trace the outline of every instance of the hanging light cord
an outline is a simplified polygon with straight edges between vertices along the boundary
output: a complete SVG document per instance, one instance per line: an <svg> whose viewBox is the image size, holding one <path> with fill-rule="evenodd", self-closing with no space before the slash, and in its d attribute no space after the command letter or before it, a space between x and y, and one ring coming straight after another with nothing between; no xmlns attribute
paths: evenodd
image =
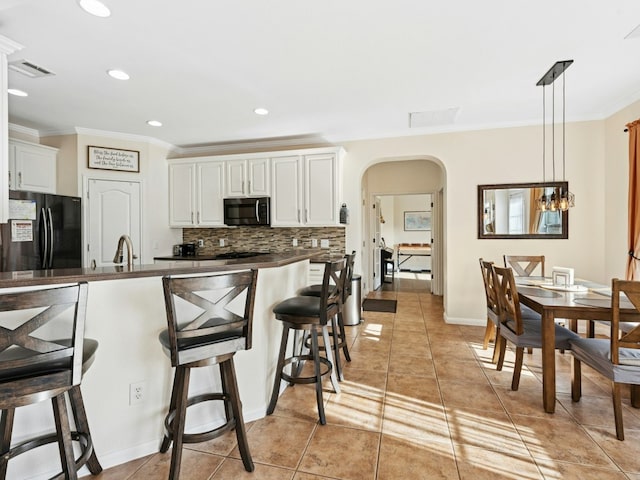
<svg viewBox="0 0 640 480"><path fill-rule="evenodd" d="M562 100L562 127L563 125L562 132L562 145L563 149L562 153L563 175L563 181L565 181L565 94L565 75L564 71L562 75L563 80L562 89L563 87Z"/></svg>
<svg viewBox="0 0 640 480"><path fill-rule="evenodd" d="M545 124L546 112L545 85L543 85L543 153L543 182L547 181L546 180L546 128Z"/></svg>
<svg viewBox="0 0 640 480"><path fill-rule="evenodd" d="M555 74L554 76L554 81L552 84L552 141L551 139L552 147L552 178L555 183Z"/></svg>

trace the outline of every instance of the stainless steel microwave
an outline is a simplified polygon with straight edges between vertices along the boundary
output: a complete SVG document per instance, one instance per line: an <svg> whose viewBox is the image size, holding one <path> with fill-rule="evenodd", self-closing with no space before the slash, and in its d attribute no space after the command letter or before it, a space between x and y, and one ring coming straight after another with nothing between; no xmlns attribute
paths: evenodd
<svg viewBox="0 0 640 480"><path fill-rule="evenodd" d="M224 223L229 226L270 226L270 197L259 197L257 198L228 198L224 199Z"/></svg>

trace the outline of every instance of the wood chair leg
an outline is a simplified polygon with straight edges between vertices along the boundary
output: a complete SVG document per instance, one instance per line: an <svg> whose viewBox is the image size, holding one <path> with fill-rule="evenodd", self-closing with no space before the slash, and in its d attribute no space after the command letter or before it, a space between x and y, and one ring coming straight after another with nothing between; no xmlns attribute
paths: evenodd
<svg viewBox="0 0 640 480"><path fill-rule="evenodd" d="M91 442L94 443L90 433L88 419L81 392L80 385L70 388L72 389L68 392L76 426L77 431L85 434L91 438ZM100 473L103 469L97 457L95 450L92 445L92 450L86 464L91 474L96 475Z"/></svg>
<svg viewBox="0 0 640 480"><path fill-rule="evenodd" d="M178 377L178 373L177 368L174 373L174 377L173 381L172 390L169 407L169 412L175 411L177 398L179 387ZM160 447L160 453L166 453L170 446L172 441L171 436L166 430Z"/></svg>
<svg viewBox="0 0 640 480"><path fill-rule="evenodd" d="M282 377L282 370L284 367L284 363L286 355L286 350L289 331L289 327L283 326L282 336L280 345L280 349L274 377L274 384L270 401L267 410L267 415L271 415L274 412L279 396ZM291 369L295 369L293 365ZM294 346L294 352L295 350L295 344Z"/></svg>
<svg viewBox="0 0 640 480"><path fill-rule="evenodd" d="M590 338L595 338L595 322L592 320L588 320L587 323L587 337Z"/></svg>
<svg viewBox="0 0 640 480"><path fill-rule="evenodd" d="M318 333L315 328L311 330L311 346L314 363L314 374L316 378L315 386L317 405L320 422L323 425L327 424L324 410L322 390L322 382L320 360L318 338ZM331 353L330 347L325 350L328 357ZM323 328L323 336L327 329Z"/></svg>
<svg viewBox="0 0 640 480"><path fill-rule="evenodd" d="M67 480L77 480L77 474L68 413L64 394L53 397L52 402L57 435L58 439L58 445L64 478Z"/></svg>
<svg viewBox="0 0 640 480"><path fill-rule="evenodd" d="M0 420L0 428L2 437L0 439L0 454L4 455L10 450L12 431L15 414L15 409L8 409L6 410L2 410L2 414ZM0 479L5 480L7 471L8 460L0 459Z"/></svg>
<svg viewBox="0 0 640 480"><path fill-rule="evenodd" d="M501 337L499 341L499 352L497 364L496 368L497 372L502 370L505 356L506 348L506 341L505 339Z"/></svg>
<svg viewBox="0 0 640 480"><path fill-rule="evenodd" d="M619 440L624 440L623 415L622 417L621 389L621 384L612 381L612 394L614 413L616 431L616 435Z"/></svg>
<svg viewBox="0 0 640 480"><path fill-rule="evenodd" d="M522 367L523 362L524 348L520 347L516 347L516 357L515 361L513 374L511 388L514 392L518 390Z"/></svg>
<svg viewBox="0 0 640 480"><path fill-rule="evenodd" d="M483 341L483 350L487 350L490 342L494 337L495 324L489 319L487 319L487 325L486 323L485 333Z"/></svg>
<svg viewBox="0 0 640 480"><path fill-rule="evenodd" d="M496 329L494 345L494 349L492 357L492 363L496 364L498 362L500 351L500 343L504 341L500 334L499 330L499 326Z"/></svg>
<svg viewBox="0 0 640 480"><path fill-rule="evenodd" d="M630 385L630 401L631 405L635 408L640 408L640 385Z"/></svg>
<svg viewBox="0 0 640 480"><path fill-rule="evenodd" d="M248 442L243 416L241 399L240 400L233 358L228 359L220 364L221 377L224 378L225 394L229 397L229 401L224 403L230 405L235 422L235 428L239 451L246 471L253 472L255 468L250 452Z"/></svg>
<svg viewBox="0 0 640 480"><path fill-rule="evenodd" d="M178 383L178 388L176 392L176 408L172 426L172 435L173 445L171 457L171 463L169 475L169 480L179 480L179 475L181 464L183 445L183 437L186 419L186 412L188 400L188 388L190 376L190 369L178 366L176 369L176 380Z"/></svg>
<svg viewBox="0 0 640 480"><path fill-rule="evenodd" d="M343 346L342 348L345 359L347 362L351 362L350 351L349 353L346 331L344 323L344 317L342 311L338 315L338 323L340 331L340 336L342 340Z"/></svg>
<svg viewBox="0 0 640 480"><path fill-rule="evenodd" d="M571 363L571 387L572 401L577 402L581 399L581 361L574 357Z"/></svg>

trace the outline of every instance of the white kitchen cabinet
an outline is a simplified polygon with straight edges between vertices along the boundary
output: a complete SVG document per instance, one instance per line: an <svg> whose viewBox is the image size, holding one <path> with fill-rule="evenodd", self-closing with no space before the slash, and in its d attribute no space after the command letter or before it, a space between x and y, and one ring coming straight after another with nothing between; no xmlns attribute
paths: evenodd
<svg viewBox="0 0 640 480"><path fill-rule="evenodd" d="M224 225L223 210L224 176L224 162L216 161L201 161L197 162L177 162L169 165L169 221L170 227L201 227L220 226Z"/></svg>
<svg viewBox="0 0 640 480"><path fill-rule="evenodd" d="M254 158L250 159L226 161L226 180L225 184L227 197L265 196L269 195L270 186L269 177L269 158Z"/></svg>
<svg viewBox="0 0 640 480"><path fill-rule="evenodd" d="M338 217L340 196L339 169L339 150L332 149L327 151L313 152L306 151L296 155L272 158L272 186L271 209L272 226L329 226L338 224Z"/></svg>
<svg viewBox="0 0 640 480"><path fill-rule="evenodd" d="M50 147L17 140L9 139L9 189L30 191L46 193L56 193L56 183L57 155L58 149Z"/></svg>

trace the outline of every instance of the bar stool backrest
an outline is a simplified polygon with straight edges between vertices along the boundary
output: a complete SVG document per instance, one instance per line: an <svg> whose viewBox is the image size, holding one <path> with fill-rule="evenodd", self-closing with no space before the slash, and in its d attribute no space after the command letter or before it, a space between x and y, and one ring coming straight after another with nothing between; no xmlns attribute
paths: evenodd
<svg viewBox="0 0 640 480"><path fill-rule="evenodd" d="M344 285L343 304L352 293L352 288L351 283L353 274L356 252L355 250L350 254L345 255L346 263L346 268L347 268L345 281Z"/></svg>
<svg viewBox="0 0 640 480"><path fill-rule="evenodd" d="M335 315L341 306L344 296L344 291L347 273L347 259L345 257L338 260L327 262L325 267L319 305L327 307L321 310L320 315L320 323L325 324L330 320L331 316Z"/></svg>
<svg viewBox="0 0 640 480"><path fill-rule="evenodd" d="M0 295L0 408L14 408L38 402L59 395L73 386L80 384L82 375L82 358L88 287L86 281L72 286L9 293Z"/></svg>
<svg viewBox="0 0 640 480"><path fill-rule="evenodd" d="M252 345L252 326L257 270L253 270L205 276L179 277L163 277L163 284L167 317L171 362L174 367L192 362L211 358L241 350L249 350Z"/></svg>

